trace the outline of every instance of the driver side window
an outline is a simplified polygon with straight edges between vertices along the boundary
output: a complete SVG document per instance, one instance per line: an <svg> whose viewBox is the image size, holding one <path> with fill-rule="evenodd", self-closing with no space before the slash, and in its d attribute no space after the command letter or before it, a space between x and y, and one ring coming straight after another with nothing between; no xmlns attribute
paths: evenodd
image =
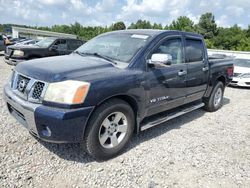
<svg viewBox="0 0 250 188"><path fill-rule="evenodd" d="M168 39L161 43L159 47L154 50L152 54L168 54L172 56L172 59L171 64L179 64L183 63L183 59L182 44L181 38L175 38L173 39Z"/></svg>
<svg viewBox="0 0 250 188"><path fill-rule="evenodd" d="M66 40L62 39L61 40L57 40L54 45L58 47L58 50L67 50L67 44Z"/></svg>

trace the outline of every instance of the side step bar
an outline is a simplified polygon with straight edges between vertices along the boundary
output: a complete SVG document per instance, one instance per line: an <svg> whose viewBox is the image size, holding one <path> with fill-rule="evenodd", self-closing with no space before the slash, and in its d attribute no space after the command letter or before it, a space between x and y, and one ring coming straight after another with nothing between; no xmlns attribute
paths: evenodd
<svg viewBox="0 0 250 188"><path fill-rule="evenodd" d="M163 123L168 121L172 119L182 115L190 112L200 108L204 106L206 104L202 103L200 103L192 106L181 108L182 109L174 113L168 114L162 117L155 118L155 120L144 122L146 123L142 123L142 125L140 129L142 131L143 131L150 128Z"/></svg>

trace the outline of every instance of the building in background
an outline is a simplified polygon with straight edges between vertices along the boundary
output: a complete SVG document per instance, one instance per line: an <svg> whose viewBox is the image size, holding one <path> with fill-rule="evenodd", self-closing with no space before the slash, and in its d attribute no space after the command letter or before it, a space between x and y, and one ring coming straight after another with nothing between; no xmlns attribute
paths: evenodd
<svg viewBox="0 0 250 188"><path fill-rule="evenodd" d="M48 31L32 29L28 28L25 28L12 26L12 37L15 38L19 38L21 37L35 39L42 39L46 37L60 37L71 38L76 39L77 37L76 35L61 33Z"/></svg>

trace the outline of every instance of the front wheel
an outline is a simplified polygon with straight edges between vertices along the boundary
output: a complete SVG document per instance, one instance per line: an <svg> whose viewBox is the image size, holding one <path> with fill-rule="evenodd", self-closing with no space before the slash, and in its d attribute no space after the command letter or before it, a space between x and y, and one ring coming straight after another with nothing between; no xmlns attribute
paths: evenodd
<svg viewBox="0 0 250 188"><path fill-rule="evenodd" d="M219 81L218 83L217 81L217 83L213 89L213 90L209 98L204 99L205 107L204 107L206 111L212 112L216 111L220 108L221 108L223 101L224 90L225 88L223 83Z"/></svg>
<svg viewBox="0 0 250 188"><path fill-rule="evenodd" d="M113 99L103 104L95 111L91 117L86 130L84 142L84 147L89 154L98 160L106 160L111 158L119 154L124 148L130 139L133 133L134 127L135 122L134 113L129 104L122 100L118 99Z"/></svg>

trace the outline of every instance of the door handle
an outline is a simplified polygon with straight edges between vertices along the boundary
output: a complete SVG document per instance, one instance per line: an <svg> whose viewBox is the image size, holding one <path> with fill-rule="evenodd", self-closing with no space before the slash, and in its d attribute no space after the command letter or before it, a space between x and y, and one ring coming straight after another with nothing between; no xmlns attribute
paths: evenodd
<svg viewBox="0 0 250 188"><path fill-rule="evenodd" d="M178 76L183 76L187 74L187 71L180 70L178 73Z"/></svg>
<svg viewBox="0 0 250 188"><path fill-rule="evenodd" d="M209 70L208 66L204 67L201 69L205 72Z"/></svg>

